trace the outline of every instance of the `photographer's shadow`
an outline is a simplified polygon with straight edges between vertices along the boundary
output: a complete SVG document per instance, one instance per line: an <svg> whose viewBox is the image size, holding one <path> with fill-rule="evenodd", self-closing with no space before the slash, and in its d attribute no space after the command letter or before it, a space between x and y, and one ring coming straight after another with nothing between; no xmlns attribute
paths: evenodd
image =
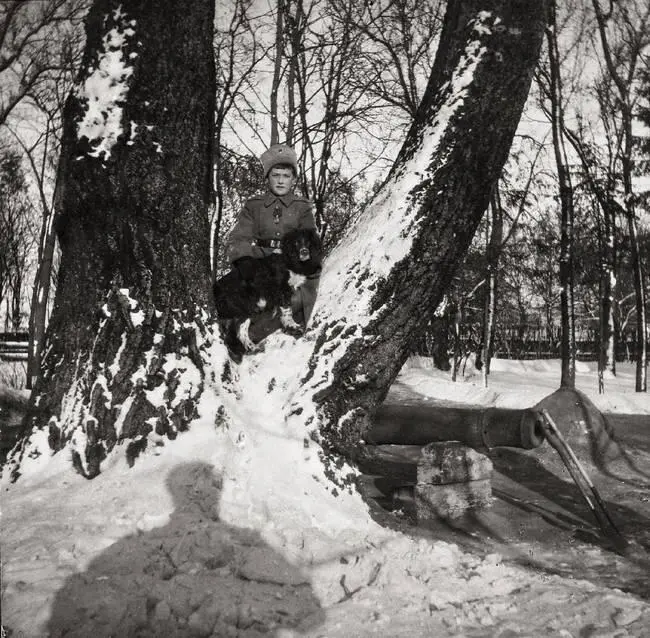
<svg viewBox="0 0 650 638"><path fill-rule="evenodd" d="M208 464L198 462L179 466L168 475L167 486L174 498L175 509L168 524L145 533L126 537L110 547L91 563L85 572L71 576L55 597L47 634L52 637L98 638L111 636L149 638L160 637L211 636L218 637L272 635L275 629L288 628L306 630L319 625L325 617L306 575L265 543L257 532L234 527L220 522L217 515L222 481Z"/></svg>

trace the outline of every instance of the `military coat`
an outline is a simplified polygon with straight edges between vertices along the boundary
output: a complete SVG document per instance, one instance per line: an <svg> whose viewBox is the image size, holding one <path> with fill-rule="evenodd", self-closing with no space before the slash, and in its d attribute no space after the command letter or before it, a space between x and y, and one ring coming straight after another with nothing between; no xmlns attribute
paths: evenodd
<svg viewBox="0 0 650 638"><path fill-rule="evenodd" d="M310 200L291 193L280 197L268 192L246 202L229 237L227 249L227 256L230 263L241 257L248 256L257 258L267 256L273 252L273 248L267 245L259 246L256 241L280 240L288 231L305 228L316 229Z"/></svg>
<svg viewBox="0 0 650 638"><path fill-rule="evenodd" d="M275 248L268 243L273 240L278 242L287 232L297 229L316 229L312 203L306 198L290 193L280 197L268 192L259 196L249 199L242 210L230 234L227 244L227 257L230 263L244 256L259 258L272 254ZM309 320L316 298L319 278L318 274L309 278L292 296L292 308L295 319L304 324ZM263 245L258 244L259 239Z"/></svg>

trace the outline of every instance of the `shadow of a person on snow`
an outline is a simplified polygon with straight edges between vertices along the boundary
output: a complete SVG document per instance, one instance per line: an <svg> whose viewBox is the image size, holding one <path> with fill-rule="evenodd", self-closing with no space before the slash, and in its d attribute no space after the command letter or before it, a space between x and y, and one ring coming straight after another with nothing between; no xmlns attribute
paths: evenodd
<svg viewBox="0 0 650 638"><path fill-rule="evenodd" d="M256 636L284 628L307 630L320 624L325 616L310 586L308 577L265 543L257 532L224 524L218 520L218 507L221 491L221 478L215 475L211 466L198 462L178 466L170 473L166 483L173 497L175 508L167 525L120 540L92 561L85 572L71 576L55 598L48 627L50 637L98 638L112 636L145 638L199 636Z"/></svg>

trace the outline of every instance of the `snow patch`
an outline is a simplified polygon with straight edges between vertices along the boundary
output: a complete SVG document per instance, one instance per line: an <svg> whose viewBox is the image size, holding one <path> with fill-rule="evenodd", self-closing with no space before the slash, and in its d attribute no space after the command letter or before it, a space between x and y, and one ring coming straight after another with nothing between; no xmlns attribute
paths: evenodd
<svg viewBox="0 0 650 638"><path fill-rule="evenodd" d="M105 159L110 157L112 148L122 133L122 106L126 100L129 89L129 80L133 73L133 67L127 63L126 48L131 45L135 32L135 20L127 20L121 5L111 14L115 26L104 34L95 65L88 69L88 74L83 82L75 87L75 95L86 105L82 119L77 124L78 139L87 138L94 148L87 155Z"/></svg>

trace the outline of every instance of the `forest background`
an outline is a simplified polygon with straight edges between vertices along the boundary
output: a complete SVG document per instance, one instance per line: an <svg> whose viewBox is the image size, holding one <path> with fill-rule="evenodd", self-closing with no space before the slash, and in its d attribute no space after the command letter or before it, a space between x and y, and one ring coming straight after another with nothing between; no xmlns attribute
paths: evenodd
<svg viewBox="0 0 650 638"><path fill-rule="evenodd" d="M610 3L574 0L560 4L546 33L545 45L528 102L505 168L474 241L440 309L423 319L429 326L412 351L432 356L439 367L456 372L470 356L488 373L490 357L557 358L562 352L562 335L573 336L563 349L577 358L598 359L603 387L621 359L637 362L636 390L647 390L647 273L650 262L650 8L639 0ZM212 276L224 272L223 241L244 201L264 185L257 157L272 141L294 144L300 156L299 190L314 201L317 223L327 251L334 246L349 223L379 188L415 116L430 74L446 6L441 0L384 0L360 3L343 0L218 0L213 41L217 76L213 169L214 199L211 214ZM29 333L36 342L42 339L57 275L56 201L63 105L72 88L84 45L83 22L90 0L3 2L0 12L0 330Z"/></svg>

